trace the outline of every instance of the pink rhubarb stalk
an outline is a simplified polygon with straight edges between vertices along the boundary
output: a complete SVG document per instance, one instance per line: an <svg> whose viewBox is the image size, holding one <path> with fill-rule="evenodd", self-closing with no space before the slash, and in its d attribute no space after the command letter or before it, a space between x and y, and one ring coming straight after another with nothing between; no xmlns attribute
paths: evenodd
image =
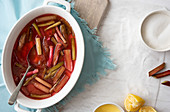
<svg viewBox="0 0 170 112"><path fill-rule="evenodd" d="M69 76L65 75L64 76L59 83L54 89L54 90L57 94L65 85L69 79Z"/></svg>
<svg viewBox="0 0 170 112"><path fill-rule="evenodd" d="M64 43L66 43L66 41L59 30L57 26L56 29L56 30L59 36Z"/></svg>
<svg viewBox="0 0 170 112"><path fill-rule="evenodd" d="M63 66L62 65L56 73L53 79L53 84L55 84L61 76L65 70L65 67Z"/></svg>
<svg viewBox="0 0 170 112"><path fill-rule="evenodd" d="M73 66L71 56L71 50L67 49L68 50L64 50L64 64L67 70L72 71L73 70Z"/></svg>
<svg viewBox="0 0 170 112"><path fill-rule="evenodd" d="M53 46L49 46L50 51L49 54L49 58L47 62L47 66L50 67L51 67L53 58L53 50L54 50Z"/></svg>
<svg viewBox="0 0 170 112"><path fill-rule="evenodd" d="M53 66L57 64L59 57L59 52L60 54L62 44L61 43L57 43L55 48L53 60Z"/></svg>
<svg viewBox="0 0 170 112"><path fill-rule="evenodd" d="M33 71L28 72L26 76L28 77L39 72L39 70L38 69L34 69ZM21 74L24 75L26 73Z"/></svg>
<svg viewBox="0 0 170 112"><path fill-rule="evenodd" d="M50 91L48 88L37 82L34 82L33 85L38 89L46 93L49 93Z"/></svg>
<svg viewBox="0 0 170 112"><path fill-rule="evenodd" d="M54 36L58 43L60 43L65 47L67 47L67 44L64 43L57 34L56 32L54 35Z"/></svg>

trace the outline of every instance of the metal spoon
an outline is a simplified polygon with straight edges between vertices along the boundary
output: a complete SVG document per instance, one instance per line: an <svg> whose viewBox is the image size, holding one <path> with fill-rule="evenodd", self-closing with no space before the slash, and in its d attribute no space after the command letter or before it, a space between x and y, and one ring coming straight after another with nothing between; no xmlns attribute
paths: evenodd
<svg viewBox="0 0 170 112"><path fill-rule="evenodd" d="M28 66L24 75L15 89L8 101L9 106L10 105L13 105L15 102L17 98L19 92L24 81L26 75L31 67L31 65L29 59L29 55L31 51L34 47L35 45L30 49L30 50L27 56L27 60Z"/></svg>

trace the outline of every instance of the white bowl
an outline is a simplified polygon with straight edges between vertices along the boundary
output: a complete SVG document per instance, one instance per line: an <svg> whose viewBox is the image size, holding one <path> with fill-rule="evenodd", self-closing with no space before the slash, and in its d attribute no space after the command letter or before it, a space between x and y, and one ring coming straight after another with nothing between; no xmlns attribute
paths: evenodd
<svg viewBox="0 0 170 112"><path fill-rule="evenodd" d="M107 103L103 103L97 106L93 111L94 112L96 111L96 109L103 105L110 104L111 104L117 107L121 112L126 112L122 109L123 108L118 105L118 104L110 102L105 102Z"/></svg>
<svg viewBox="0 0 170 112"><path fill-rule="evenodd" d="M77 57L74 69L72 74L69 80L60 92L49 98L41 100L37 100L31 99L25 96L20 92L17 99L17 102L22 105L26 107L37 109L41 108L45 108L57 103L58 102L64 98L71 90L74 86L78 79L83 65L84 59L84 42L82 33L80 28L77 22L74 18L69 12L70 12L70 4L67 2L63 0L45 0L44 2L44 6L39 7L32 10L27 13L22 17L21 17L11 30L7 38L3 49L2 60L2 68L3 78L7 89L10 94L12 94L12 93L16 87L12 76L11 65L11 57L14 44L18 36L21 31L25 26L28 23L33 19L38 16L49 13L58 15L64 18L70 24L72 28L75 33L77 50ZM66 10L63 9L59 7L53 6L47 6L48 2L52 2L59 3L66 6Z"/></svg>
<svg viewBox="0 0 170 112"><path fill-rule="evenodd" d="M170 31L170 24L169 26L170 20L170 11L169 11L165 9L161 9L163 10L158 10L150 12L143 20L141 24L140 31L141 38L144 44L149 48L154 51L158 51L161 52L170 50L170 45L168 35L169 37Z"/></svg>

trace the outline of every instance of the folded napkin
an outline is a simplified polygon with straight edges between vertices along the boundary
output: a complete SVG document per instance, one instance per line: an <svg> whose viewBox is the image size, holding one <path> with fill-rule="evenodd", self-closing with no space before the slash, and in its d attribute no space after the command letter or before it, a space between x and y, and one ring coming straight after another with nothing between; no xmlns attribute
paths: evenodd
<svg viewBox="0 0 170 112"><path fill-rule="evenodd" d="M83 68L80 76L79 79L76 84L72 90L63 100L56 104L48 108L44 109L43 108L43 112L49 111L48 112L58 111L58 109L60 109L72 99L72 97L76 96L76 95L84 90L84 86L87 84L92 84L99 80L100 75L106 75L105 69L113 69L116 67L115 66L109 58L109 54L106 49L103 48L101 42L98 41L98 37L94 34L96 30L95 29L91 30L88 26L85 20L80 18L78 13L74 9L74 3L71 4L72 7L71 12L72 16L76 19L82 31L85 43L85 58ZM1 36L0 47L0 59L1 57L2 50L4 43L4 42L7 37L7 35L14 24L21 16L30 10L34 8L42 5L43 1L44 0L0 0L0 16L1 14L0 23L0 32ZM0 71L0 100L1 101L0 110L4 112L11 112L15 111L13 108L13 106L9 106L7 102L8 102L9 96L10 96L5 87L2 77L2 72ZM63 7L63 6L56 4L51 4L51 3L48 5L53 5L61 7ZM31 111L35 111L34 109L24 108L23 106L23 108Z"/></svg>

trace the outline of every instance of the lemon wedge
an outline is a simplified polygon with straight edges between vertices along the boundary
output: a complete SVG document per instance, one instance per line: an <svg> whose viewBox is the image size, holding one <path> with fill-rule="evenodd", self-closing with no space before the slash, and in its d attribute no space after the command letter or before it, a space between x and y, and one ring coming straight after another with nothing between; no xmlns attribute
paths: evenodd
<svg viewBox="0 0 170 112"><path fill-rule="evenodd" d="M142 98L133 94L128 94L128 95L125 100L124 103L124 104L126 111L130 112L131 111L136 111L141 107L142 107L145 102Z"/></svg>
<svg viewBox="0 0 170 112"><path fill-rule="evenodd" d="M144 106L140 108L139 112L157 112L153 107L149 106Z"/></svg>

